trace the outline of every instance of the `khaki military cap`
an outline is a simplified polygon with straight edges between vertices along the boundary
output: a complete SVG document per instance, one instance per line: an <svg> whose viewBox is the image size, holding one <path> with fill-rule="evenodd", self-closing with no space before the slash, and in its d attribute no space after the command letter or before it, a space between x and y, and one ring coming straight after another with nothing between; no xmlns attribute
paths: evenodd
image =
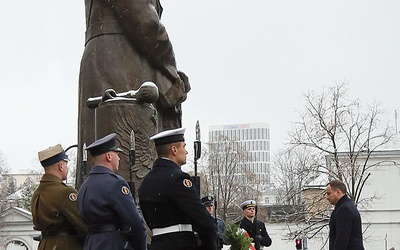
<svg viewBox="0 0 400 250"><path fill-rule="evenodd" d="M62 160L67 161L69 160L64 150L60 144L57 144L57 145L50 147L39 152L38 151L39 162L40 160L42 166L44 167L52 165Z"/></svg>

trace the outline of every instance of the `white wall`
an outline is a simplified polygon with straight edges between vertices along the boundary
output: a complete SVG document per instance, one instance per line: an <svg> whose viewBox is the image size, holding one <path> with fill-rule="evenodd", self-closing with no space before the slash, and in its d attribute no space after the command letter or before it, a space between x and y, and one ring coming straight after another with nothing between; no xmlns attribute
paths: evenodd
<svg viewBox="0 0 400 250"><path fill-rule="evenodd" d="M7 243L14 241L20 241L24 243L28 248L28 250L32 250L37 249L39 242L33 240L33 236L39 235L40 232L33 230L32 218L30 212L20 208L12 207L1 214L3 221L5 225L0 232L0 236L4 241L4 245L0 245L0 249L6 249Z"/></svg>
<svg viewBox="0 0 400 250"><path fill-rule="evenodd" d="M386 161L379 166L374 167L368 180L368 184L364 188L361 198L368 198L376 193L377 199L370 203L370 205L364 208L359 208L362 216L364 230L368 227L364 235L365 248L373 250L388 249L391 247L395 247L395 249L400 249L400 167L393 163L396 162L400 164L400 154L391 154L390 151L385 151L381 154L373 157L370 162L371 164L383 161Z"/></svg>

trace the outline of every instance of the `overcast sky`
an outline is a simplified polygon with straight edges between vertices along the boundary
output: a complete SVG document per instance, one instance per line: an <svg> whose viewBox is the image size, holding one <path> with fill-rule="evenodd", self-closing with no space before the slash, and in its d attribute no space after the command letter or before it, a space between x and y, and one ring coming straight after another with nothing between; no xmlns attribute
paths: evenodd
<svg viewBox="0 0 400 250"><path fill-rule="evenodd" d="M196 121L200 121L203 143L208 140L208 126L215 125L260 122L270 123L272 152L278 150L282 145L292 122L299 118L294 110L301 110L303 103L300 96L309 90L321 91L328 86L345 81L349 82L350 98L359 98L362 103L370 103L375 100L388 112L386 119L394 124L394 110L400 109L400 0L373 1L363 0L341 1L255 0L251 1L205 0L170 0L161 2L164 8L162 19L174 47L179 69L189 75L192 88L183 107L183 126L187 128L187 146L191 151L195 136L194 129ZM14 170L30 168L37 165L37 151L60 142L65 148L77 142L77 102L79 65L84 47L84 36L85 28L83 0L56 1L52 0L0 0L0 52L1 112L0 151L6 156L9 167Z"/></svg>

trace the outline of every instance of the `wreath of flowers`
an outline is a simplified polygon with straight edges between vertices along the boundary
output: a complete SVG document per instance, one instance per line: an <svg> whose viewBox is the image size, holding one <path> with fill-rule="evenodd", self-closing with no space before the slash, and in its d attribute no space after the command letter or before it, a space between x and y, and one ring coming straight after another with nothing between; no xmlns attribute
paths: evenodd
<svg viewBox="0 0 400 250"><path fill-rule="evenodd" d="M249 250L250 246L250 245L253 240L244 229L240 228L239 225L232 223L234 224L227 224L226 227L226 235L231 245L229 250Z"/></svg>

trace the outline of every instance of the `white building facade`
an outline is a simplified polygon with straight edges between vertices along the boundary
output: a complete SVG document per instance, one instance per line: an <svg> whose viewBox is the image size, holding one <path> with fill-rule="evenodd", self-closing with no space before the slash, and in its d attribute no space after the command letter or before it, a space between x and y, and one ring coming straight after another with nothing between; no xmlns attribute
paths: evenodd
<svg viewBox="0 0 400 250"><path fill-rule="evenodd" d="M400 150L384 150L373 152L367 164L371 166L377 165L370 170L371 175L368 179L361 195L361 199L367 199L373 196L377 197L367 206L359 208L362 218L364 232L364 243L365 249L390 249L392 246L395 249L400 249Z"/></svg>
<svg viewBox="0 0 400 250"><path fill-rule="evenodd" d="M367 153L361 154L357 157L357 162L360 166L366 162L366 156L368 160L366 167L368 177L364 185L360 196L359 203L357 207L361 214L362 222L364 246L366 250L373 250L378 249L387 250L391 248L400 249L400 187L399 183L400 179L400 150L377 150L368 155ZM339 153L339 161L345 157L346 153ZM327 163L329 166L329 156Z"/></svg>
<svg viewBox="0 0 400 250"><path fill-rule="evenodd" d="M21 187L28 178L32 180L34 183L39 182L43 173L35 173L34 171L27 169L23 170L20 170L16 173L11 173L2 175L9 181L7 182L11 183L17 189L21 188Z"/></svg>
<svg viewBox="0 0 400 250"><path fill-rule="evenodd" d="M246 124L236 124L212 126L209 127L209 143L214 143L220 140L221 136L230 141L235 141L239 142L241 147L250 155L248 162L245 163L250 171L256 174L257 178L267 187L270 182L270 129L268 123L250 123Z"/></svg>
<svg viewBox="0 0 400 250"><path fill-rule="evenodd" d="M34 237L36 237L41 233L34 230L32 222L32 216L30 212L21 208L15 207L11 207L3 212L0 216L0 220L2 224L2 227L0 231L0 249L9 250L34 250L38 248L39 242L34 240Z"/></svg>

